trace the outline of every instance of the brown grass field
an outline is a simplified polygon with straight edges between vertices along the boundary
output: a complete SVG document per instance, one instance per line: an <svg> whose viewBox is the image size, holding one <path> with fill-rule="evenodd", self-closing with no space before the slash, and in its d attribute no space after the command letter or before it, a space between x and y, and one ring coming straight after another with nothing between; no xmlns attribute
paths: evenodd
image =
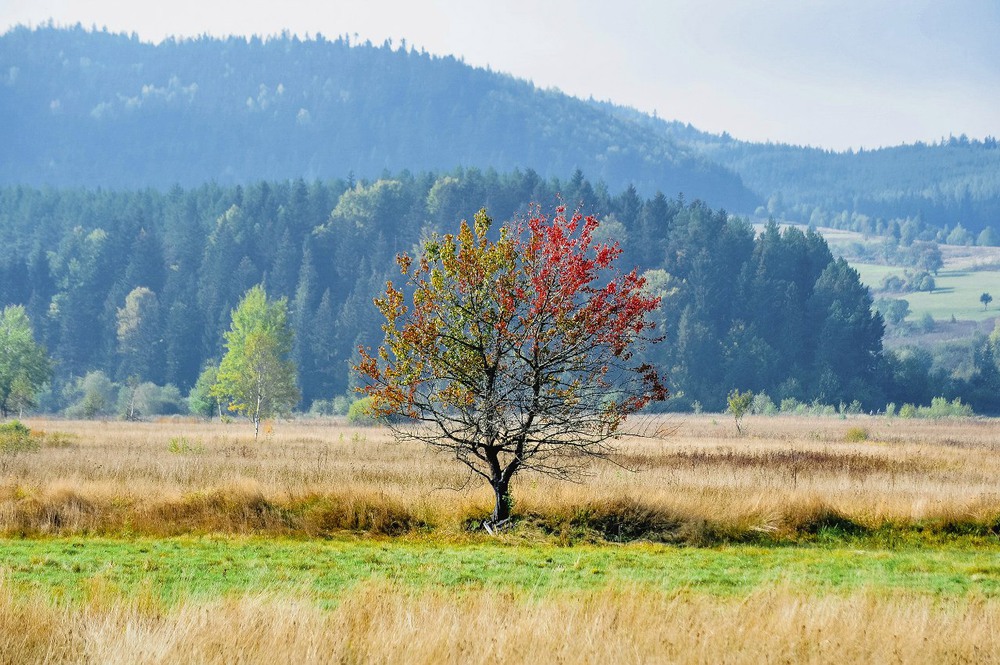
<svg viewBox="0 0 1000 665"><path fill-rule="evenodd" d="M164 602L141 595L95 594L80 603L63 602L5 583L0 560L0 663L43 662L143 663L330 662L352 663L685 662L709 663L1000 662L1000 600L990 595L944 596L918 591L853 590L812 593L775 582L746 594L723 595L633 587L533 596L486 587L470 594L368 581L347 591L334 607L322 607L306 594L267 593ZM890 531L920 535L910 547L935 547L952 536L994 541L1000 529L1000 423L994 419L912 420L878 417L747 417L742 437L726 415L674 416L646 424L668 433L660 438L625 438L618 465L598 462L578 484L524 474L514 487L515 513L521 517L512 537L546 548L634 540L716 547L745 542L784 547L810 542L831 528L850 545L851 534ZM276 538L333 537L430 540L442 547L472 537L469 531L490 509L491 494L452 461L416 445L395 444L382 428L352 428L338 421L281 421L257 444L248 425L169 420L157 423L85 422L26 420L46 441L37 452L0 453L0 538L173 536L183 534L229 534Z"/></svg>
<svg viewBox="0 0 1000 665"><path fill-rule="evenodd" d="M666 595L628 589L526 602L495 590L458 598L434 591L409 595L391 587L365 586L349 594L337 608L326 612L307 600L254 597L231 598L208 604L187 604L163 614L134 601L72 609L54 607L43 600L27 604L0 589L0 662L97 663L130 665L136 663L823 663L994 663L1000 661L1000 606L992 601L942 602L925 595L899 595L887 598L867 593L813 598L775 588L738 599L722 599L693 594Z"/></svg>
<svg viewBox="0 0 1000 665"><path fill-rule="evenodd" d="M706 415L671 417L653 425L669 432L665 437L623 439L619 466L599 461L578 484L526 474L514 480L515 511L525 523L570 538L588 534L610 539L642 539L705 544L725 540L798 538L830 524L861 528L981 529L992 533L1000 524L1000 457L1000 423L991 419L931 420L796 417L746 418L747 436L737 437L731 418ZM256 444L247 425L192 422L136 423L31 420L30 426L49 435L39 452L0 455L0 535L123 534L168 535L209 532L317 537L345 530L392 536L413 532L460 534L490 511L492 494L455 462L415 444L394 444L385 428L351 428L335 422L300 421L276 424L273 434ZM860 432L868 440L848 442Z"/></svg>

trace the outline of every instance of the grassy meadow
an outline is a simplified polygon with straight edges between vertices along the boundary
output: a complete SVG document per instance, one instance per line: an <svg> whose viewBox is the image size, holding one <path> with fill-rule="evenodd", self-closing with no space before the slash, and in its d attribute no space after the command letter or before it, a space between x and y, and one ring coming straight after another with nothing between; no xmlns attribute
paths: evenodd
<svg viewBox="0 0 1000 665"><path fill-rule="evenodd" d="M866 262L849 259L850 265L858 271L862 282L871 289L875 298L882 296L906 299L909 303L910 312L905 321L916 322L929 313L937 322L962 321L982 322L994 319L1000 314L1000 262L1000 248L939 244L944 266L934 277L936 288L931 292L885 293L879 291L884 278L891 275L903 276L905 271L918 272L915 268ZM885 240L878 236L867 236L858 232L824 227L817 229L837 256L844 253L850 258L852 247L858 245L879 245ZM979 299L984 291L994 296L994 302L985 310ZM754 226L759 233L764 227L762 223ZM806 230L803 225L791 225Z"/></svg>
<svg viewBox="0 0 1000 665"><path fill-rule="evenodd" d="M887 294L893 297L903 298L909 302L910 311L906 321L917 321L926 314L931 314L936 321L949 321L953 315L956 320L983 321L997 317L1000 307L996 305L996 300L1000 295L1000 270L972 270L950 269L946 267L935 278L936 289L931 292L911 292L903 294ZM858 270L863 282L876 292L884 277L894 274L902 277L904 269L900 267L852 262L851 266ZM984 291L994 296L994 302L985 309L979 299Z"/></svg>
<svg viewBox="0 0 1000 665"><path fill-rule="evenodd" d="M618 464L595 464L579 484L524 474L513 487L517 524L496 538L476 528L490 510L491 494L451 461L419 446L393 443L387 430L316 421L280 422L257 444L248 425L175 421L155 423L27 421L35 431L47 433L39 450L0 453L0 662L265 662L279 654L290 662L599 662L847 662L851 661L986 662L1000 658L1000 470L998 424L990 419L923 420L876 417L747 417L742 437L725 415L688 415L648 421L641 428L659 435L623 439Z"/></svg>

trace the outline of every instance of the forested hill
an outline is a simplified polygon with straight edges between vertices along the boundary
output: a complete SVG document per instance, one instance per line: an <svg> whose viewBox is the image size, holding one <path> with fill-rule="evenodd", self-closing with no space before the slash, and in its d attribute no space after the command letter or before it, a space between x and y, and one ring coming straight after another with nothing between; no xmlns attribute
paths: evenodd
<svg viewBox="0 0 1000 665"><path fill-rule="evenodd" d="M653 347L643 359L665 369L673 396L667 408L725 408L726 393L735 387L765 392L776 400L849 404L856 399L867 409L883 408L887 402L926 404L936 395L961 396L979 412L1000 412L1000 378L994 365L1000 346L984 341L970 374L958 378L933 374L930 362L882 350L883 323L857 273L832 254L819 234L771 226L757 235L749 223L701 203L639 196L633 187L612 194L577 175L566 181L540 179L534 172L491 173L471 169L443 174L400 174L376 181L278 182L224 187L213 183L165 192L0 187L0 305L24 305L37 339L49 349L55 362L55 377L40 401L43 411L77 413L89 385L140 381L188 392L205 366L219 361L232 310L248 289L262 282L271 296L288 298L303 409L348 393L353 379L348 369L358 345L380 342L380 317L371 299L391 279L400 279L395 253L411 249L432 230L451 231L484 204L498 221L526 212L525 201L538 201L550 212L560 192L603 220L598 234L623 243L623 266L639 266L663 302L656 322L666 341Z"/></svg>
<svg viewBox="0 0 1000 665"><path fill-rule="evenodd" d="M544 180L531 171L503 174L467 169L447 173L401 174L373 181L259 182L244 186L203 185L188 189L125 191L0 187L0 305L24 305L38 340L51 351L56 374L40 406L49 412L79 406L81 386L99 373L123 384L136 379L188 392L205 366L219 361L232 310L249 287L262 283L272 297L288 297L302 409L350 393L349 364L358 345L378 343L380 319L371 297L398 275L395 253L410 250L431 231L449 232L484 204L498 221L527 212L526 201L537 201L550 211L561 195L600 217L600 237L622 242L624 267L638 266L663 302L657 323L665 339L644 358L666 371L673 396L668 408L725 408L726 393L735 387L765 392L776 400L849 404L856 399L867 409L883 408L887 402L925 404L937 395L960 396L979 412L1000 413L1000 343L976 340L970 367L953 376L933 368L929 357L882 350L883 323L857 273L832 254L819 234L770 225L760 235L746 222L700 203L641 196L631 187L612 194L577 174L567 180Z"/></svg>
<svg viewBox="0 0 1000 665"><path fill-rule="evenodd" d="M988 226L1000 231L1000 145L994 137L973 141L962 135L931 144L920 143L870 150L840 152L782 144L745 142L727 135L712 135L685 124L666 121L607 103L595 103L594 107L622 119L635 122L738 174L759 199L765 202L763 213L818 226L831 226L868 232L876 230L874 220L913 219L934 227L954 229L959 224L975 235ZM873 218L870 227L856 221L859 216Z"/></svg>
<svg viewBox="0 0 1000 665"><path fill-rule="evenodd" d="M604 102L585 102L511 77L396 45L351 44L346 38L301 40L296 37L170 40L154 46L129 36L83 30L21 27L0 36L0 180L0 184L165 188L211 181L227 184L294 178L379 177L383 172L449 170L458 167L534 170L544 177L564 177L578 169L615 191L633 184L642 195L682 193L740 213L760 212L806 223L877 232L877 220L912 219L937 227L963 227L975 234L988 226L1000 228L1000 151L996 140L971 141L962 136L936 143L851 152L736 140Z"/></svg>
<svg viewBox="0 0 1000 665"><path fill-rule="evenodd" d="M614 117L585 102L494 72L470 67L451 57L435 57L398 45L351 44L347 39L252 38L169 40L154 46L129 36L75 29L18 27L0 37L0 184L106 187L115 188L193 186L210 181L228 184L294 178L379 177L383 172L449 170L460 166L499 170L532 169L544 177L564 177L578 169L616 191L633 183L641 193L682 193L737 211L751 211L760 203L728 169L712 163L641 123Z"/></svg>

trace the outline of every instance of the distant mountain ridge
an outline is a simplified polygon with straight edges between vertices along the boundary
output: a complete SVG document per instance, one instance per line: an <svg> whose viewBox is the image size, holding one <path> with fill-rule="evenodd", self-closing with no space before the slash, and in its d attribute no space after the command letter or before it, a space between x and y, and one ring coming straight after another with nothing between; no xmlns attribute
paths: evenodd
<svg viewBox="0 0 1000 665"><path fill-rule="evenodd" d="M155 45L131 36L73 28L17 28L0 36L0 185L166 189L209 182L232 184L284 179L377 178L385 173L446 171L460 167L502 171L533 170L544 178L568 178L576 169L615 192L633 184L642 195L679 194L744 214L756 213L808 223L884 234L891 220L907 218L932 227L953 229L959 225L975 234L989 226L1000 231L1000 150L995 139L971 142L963 136L932 145L920 144L854 152L742 141L604 102L581 100L457 60L385 45L353 44L346 38L302 40L295 36L170 39Z"/></svg>
<svg viewBox="0 0 1000 665"><path fill-rule="evenodd" d="M919 218L923 223L938 227L961 225L974 233L991 226L1000 231L1000 144L993 136L977 142L964 136L946 138L935 144L920 143L857 151L837 151L775 143L755 143L703 132L683 123L667 121L608 103L594 103L594 107L620 119L633 121L738 174L746 184L764 203L764 211L818 226L829 225L847 228L834 217L847 212L882 218Z"/></svg>
<svg viewBox="0 0 1000 665"><path fill-rule="evenodd" d="M679 193L745 211L760 203L734 173L639 123L611 116L582 101L498 73L470 67L453 58L322 38L304 41L294 37L166 40L156 46L124 35L75 29L18 27L0 37L0 111L5 119L0 134L6 148L0 156L0 184L141 188L294 178L377 177L383 172L445 170L461 166L500 170L533 169L544 177L566 177L577 169L617 190L632 183L642 192Z"/></svg>

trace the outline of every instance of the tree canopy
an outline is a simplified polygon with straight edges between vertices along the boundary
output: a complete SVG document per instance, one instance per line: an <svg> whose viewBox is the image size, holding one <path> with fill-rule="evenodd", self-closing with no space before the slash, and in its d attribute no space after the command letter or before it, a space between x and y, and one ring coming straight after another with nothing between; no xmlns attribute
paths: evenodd
<svg viewBox="0 0 1000 665"><path fill-rule="evenodd" d="M399 437L418 439L447 452L491 484L497 501L489 525L502 525L510 516L510 481L519 470L529 469L559 477L570 477L588 458L607 456L624 420L650 402L665 400L668 392L656 368L637 359L635 353L654 328L649 316L659 305L659 298L648 294L637 271L619 274L613 265L622 252L618 246L594 241L598 220L558 208L550 218L536 209L526 224L505 223L494 240L489 237L491 220L482 209L471 226L463 220L457 235L448 234L425 241L420 256L399 255L399 266L408 279L409 298L390 281L375 303L386 320L384 343L374 355L363 347L357 369L368 382L364 390L372 399L372 409L378 416L404 415L421 425L393 425Z"/></svg>
<svg viewBox="0 0 1000 665"><path fill-rule="evenodd" d="M263 287L258 285L250 289L233 311L231 328L226 334L226 353L221 362L211 394L228 403L228 409L246 415L254 425L256 439L258 437L261 420L286 413L298 402L300 396L295 383L295 366L288 358L291 352L293 336L287 322L287 305L285 299L269 300Z"/></svg>
<svg viewBox="0 0 1000 665"><path fill-rule="evenodd" d="M531 170L506 173L461 169L444 174L404 172L377 180L260 182L232 188L211 184L169 192L0 188L0 304L23 304L38 342L50 350L55 362L52 390L40 394L41 407L54 412L70 405L64 389L95 369L118 382L148 367L141 380L174 384L187 394L210 359L219 359L233 309L251 286L263 283L272 298L286 298L302 408L347 395L353 386L349 369L359 344L373 346L381 340L379 313L369 305L392 271L394 255L411 248L426 234L455 228L461 210L476 210L486 203L500 220L527 214L527 202L562 199L603 221L595 237L614 227L621 236L622 264L637 265L663 304L651 317L669 342L644 351L645 361L666 368L672 400L649 408L724 410L727 392L736 387L782 399L831 403L861 401L866 411L917 399L912 386L925 385L920 404L937 395L960 396L978 412L995 412L999 404L985 391L968 392L969 373L953 364L940 373L936 364L919 382L881 346L868 292L853 271L835 269L818 283L834 257L820 233L772 225L757 233L747 220L700 202L658 195L643 199L632 187L616 193L576 172L568 180L544 179ZM141 307L137 331L154 346L118 344L118 312L129 313L128 294L143 288L151 291L140 302L159 306ZM864 351L865 363L843 362L819 348L833 334ZM927 254L919 239L905 249Z"/></svg>
<svg viewBox="0 0 1000 665"><path fill-rule="evenodd" d="M35 342L30 322L22 305L4 307L0 320L0 416L6 419L12 410L33 406L36 392L51 378L51 363L44 347Z"/></svg>

